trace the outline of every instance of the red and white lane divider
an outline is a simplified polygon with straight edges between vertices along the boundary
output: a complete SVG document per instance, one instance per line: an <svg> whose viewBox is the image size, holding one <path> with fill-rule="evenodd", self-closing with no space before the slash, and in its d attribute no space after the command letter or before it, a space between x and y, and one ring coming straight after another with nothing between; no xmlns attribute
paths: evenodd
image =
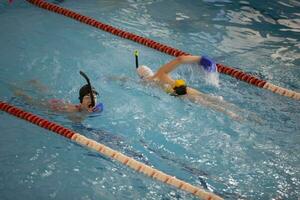
<svg viewBox="0 0 300 200"><path fill-rule="evenodd" d="M222 200L222 198L212 193L183 181L160 171L136 160L127 156L104 145L88 138L82 135L60 125L42 118L38 116L20 109L7 103L0 101L0 110L4 111L19 118L23 119L36 125L49 130L53 132L63 136L79 144L90 148L127 166L150 177L162 182L173 186L179 189L183 190L192 194L204 200Z"/></svg>
<svg viewBox="0 0 300 200"><path fill-rule="evenodd" d="M43 0L26 0L29 2L37 6L45 9L74 19L81 22L95 27L102 30L123 38L134 41L141 44L173 56L190 55L190 54L163 44L159 43L147 38L139 36L134 34L114 27L91 18L61 7L57 5L49 3ZM300 93L268 83L267 81L261 80L253 76L231 67L220 64L217 64L217 69L219 73L223 73L234 77L239 80L243 81L256 86L262 88L269 90L280 95L286 96L300 101Z"/></svg>

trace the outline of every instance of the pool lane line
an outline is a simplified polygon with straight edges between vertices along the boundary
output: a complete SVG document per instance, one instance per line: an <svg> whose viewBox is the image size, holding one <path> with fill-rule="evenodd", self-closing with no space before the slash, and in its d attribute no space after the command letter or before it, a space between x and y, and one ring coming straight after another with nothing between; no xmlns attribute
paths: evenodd
<svg viewBox="0 0 300 200"><path fill-rule="evenodd" d="M137 35L114 27L96 20L90 17L85 16L70 10L51 3L46 2L43 0L26 0L29 2L39 7L59 14L64 15L73 19L92 26L115 35L141 44L157 50L167 54L173 56L177 57L183 55L192 55L185 52L163 44L147 38L143 37ZM248 83L255 86L269 90L280 95L288 97L296 100L300 100L300 93L281 87L271 84L264 80L259 79L252 75L247 74L244 72L222 64L217 64L217 68L218 72L229 75L237 79Z"/></svg>
<svg viewBox="0 0 300 200"><path fill-rule="evenodd" d="M201 188L192 185L175 177L171 176L160 171L145 164L125 155L102 144L88 138L82 135L60 125L56 123L49 121L31 113L20 109L14 106L0 100L0 110L1 110L22 119L27 121L65 137L83 146L85 146L96 151L133 169L138 172L142 173L152 178L190 193L204 200L222 200L222 198L216 195Z"/></svg>

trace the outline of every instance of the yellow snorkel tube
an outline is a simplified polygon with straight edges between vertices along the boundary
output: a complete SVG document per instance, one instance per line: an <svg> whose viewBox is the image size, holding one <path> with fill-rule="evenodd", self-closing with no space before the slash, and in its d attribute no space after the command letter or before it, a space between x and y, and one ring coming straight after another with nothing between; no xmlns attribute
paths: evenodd
<svg viewBox="0 0 300 200"><path fill-rule="evenodd" d="M137 69L139 65L138 64L138 59L139 53L136 49L134 52L135 60L136 66L136 70Z"/></svg>

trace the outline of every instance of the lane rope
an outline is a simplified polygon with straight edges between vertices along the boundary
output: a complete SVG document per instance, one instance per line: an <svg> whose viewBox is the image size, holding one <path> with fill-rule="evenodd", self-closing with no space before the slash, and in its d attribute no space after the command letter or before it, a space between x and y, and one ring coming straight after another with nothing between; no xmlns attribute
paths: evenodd
<svg viewBox="0 0 300 200"><path fill-rule="evenodd" d="M29 2L39 7L68 17L78 21L84 23L115 35L138 43L157 50L167 54L173 56L177 57L183 55L192 55L185 52L163 44L156 42L153 40L143 37L134 34L114 27L96 20L90 17L85 16L70 10L51 3L47 2L43 0L26 0ZM217 64L217 68L218 72L229 75L237 79L248 83L255 86L266 89L283 96L289 97L296 100L300 100L300 93L281 87L271 84L264 80L259 79L254 76L244 73L244 72L222 64Z"/></svg>
<svg viewBox="0 0 300 200"><path fill-rule="evenodd" d="M125 155L102 144L88 138L82 135L60 125L42 118L29 112L24 111L14 106L0 100L0 110L29 122L46 129L65 137L81 145L89 148L94 150L99 153L100 153L129 167L152 178L190 193L204 200L222 200L222 198L216 195L201 188L192 185L175 177L169 175L145 164Z"/></svg>

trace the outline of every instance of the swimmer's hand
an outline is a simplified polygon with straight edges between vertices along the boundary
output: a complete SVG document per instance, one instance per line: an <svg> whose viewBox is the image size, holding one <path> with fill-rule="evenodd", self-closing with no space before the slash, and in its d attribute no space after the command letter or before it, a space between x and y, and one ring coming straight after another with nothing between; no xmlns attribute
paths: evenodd
<svg viewBox="0 0 300 200"><path fill-rule="evenodd" d="M204 56L202 56L200 60L199 65L201 65L205 71L210 72L215 72L217 71L217 67L215 61L214 62L211 58Z"/></svg>

